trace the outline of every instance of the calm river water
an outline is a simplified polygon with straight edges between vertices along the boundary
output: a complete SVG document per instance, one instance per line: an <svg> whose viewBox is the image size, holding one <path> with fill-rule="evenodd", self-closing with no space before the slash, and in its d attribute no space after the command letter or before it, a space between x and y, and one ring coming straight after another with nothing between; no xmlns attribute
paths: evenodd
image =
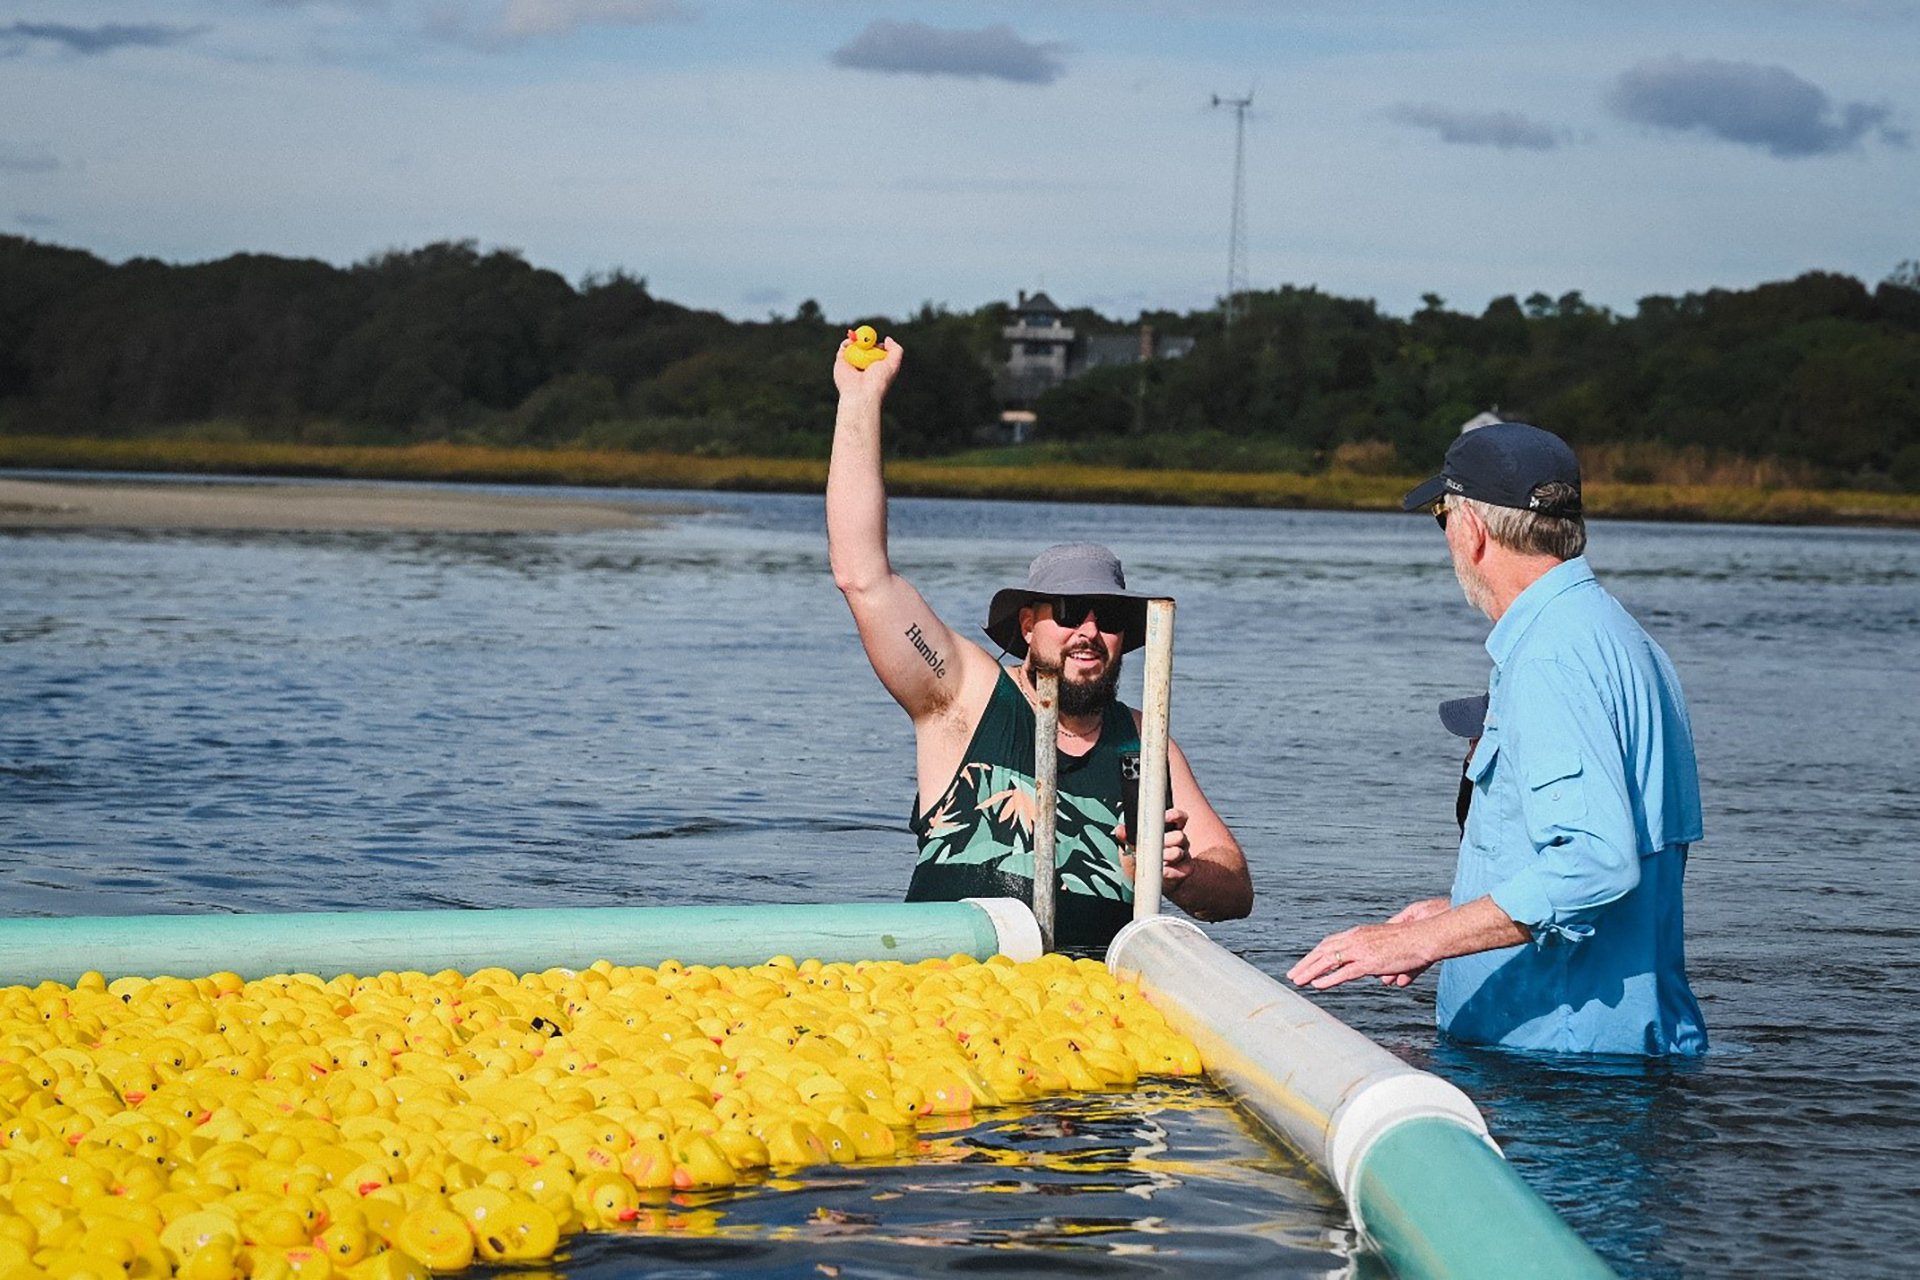
<svg viewBox="0 0 1920 1280"><path fill-rule="evenodd" d="M9 915L892 899L904 889L911 863L909 726L870 674L828 572L818 497L570 492L700 508L650 529L565 536L24 533L0 536L0 867ZM1435 1046L1430 979L1405 993L1357 986L1321 998L1341 1017L1475 1097L1518 1170L1626 1276L1909 1275L1920 1262L1919 861L1920 535L1910 532L1600 524L1589 558L1676 660L1695 713L1709 829L1688 870L1689 952L1715 1051L1693 1067L1568 1065ZM1212 933L1276 976L1324 932L1447 888L1458 751L1433 712L1439 700L1485 687L1484 622L1462 603L1431 520L1365 515L897 500L893 506L894 558L946 618L972 623L1046 542L1090 537L1117 548L1134 584L1179 597L1173 730L1250 854L1260 898L1254 916ZM768 1274L916 1275L947 1271L1312 1275L1366 1268L1336 1198L1201 1092L1175 1089L997 1117L939 1140L923 1164L811 1176L683 1212L652 1236L595 1238L573 1256L573 1276Z"/></svg>

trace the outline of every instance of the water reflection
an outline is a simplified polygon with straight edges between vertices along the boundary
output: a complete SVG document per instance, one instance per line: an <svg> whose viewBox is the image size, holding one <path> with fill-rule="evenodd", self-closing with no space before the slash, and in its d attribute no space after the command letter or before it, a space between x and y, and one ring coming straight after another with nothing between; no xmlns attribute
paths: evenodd
<svg viewBox="0 0 1920 1280"><path fill-rule="evenodd" d="M1200 1257L1222 1275L1324 1275L1348 1270L1355 1250L1350 1234L1328 1223L1345 1217L1332 1192L1253 1135L1215 1090L1185 1082L1146 1082L1137 1094L1051 1100L922 1137L917 1151L893 1164L806 1171L724 1197L677 1197L637 1223L634 1232L582 1240L573 1256L575 1275L667 1267L706 1275L821 1274L825 1266L858 1276L993 1274L1187 1275Z"/></svg>

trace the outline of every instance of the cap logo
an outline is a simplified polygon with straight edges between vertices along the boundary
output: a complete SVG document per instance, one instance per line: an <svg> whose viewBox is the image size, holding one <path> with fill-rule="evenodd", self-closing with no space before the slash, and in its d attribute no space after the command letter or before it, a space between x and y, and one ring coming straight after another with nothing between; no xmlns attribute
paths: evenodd
<svg viewBox="0 0 1920 1280"><path fill-rule="evenodd" d="M1445 487L1454 492L1463 492L1463 486L1461 482L1452 476L1443 476Z"/></svg>

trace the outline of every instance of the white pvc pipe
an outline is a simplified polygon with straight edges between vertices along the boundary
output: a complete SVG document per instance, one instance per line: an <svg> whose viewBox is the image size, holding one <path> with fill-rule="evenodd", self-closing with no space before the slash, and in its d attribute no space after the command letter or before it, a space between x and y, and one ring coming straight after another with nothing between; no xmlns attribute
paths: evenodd
<svg viewBox="0 0 1920 1280"><path fill-rule="evenodd" d="M1138 811L1140 830L1135 835L1134 920L1157 915L1161 908L1168 772L1171 676L1175 602L1171 599L1152 599L1147 606Z"/></svg>
<svg viewBox="0 0 1920 1280"><path fill-rule="evenodd" d="M1052 951L1056 935L1058 869L1056 848L1058 760L1059 672L1035 672L1033 680L1036 698L1035 763L1035 815L1033 837L1033 870L1032 913L1038 924L1043 948Z"/></svg>
<svg viewBox="0 0 1920 1280"><path fill-rule="evenodd" d="M1411 1066L1207 938L1197 925L1176 916L1136 919L1117 935L1107 954L1108 968L1120 977L1136 977L1170 1025L1195 1041L1210 1076L1286 1143L1312 1160L1353 1205L1357 1170L1371 1145L1393 1126L1416 1117L1443 1116L1485 1139L1486 1125L1472 1101L1454 1085Z"/></svg>
<svg viewBox="0 0 1920 1280"><path fill-rule="evenodd" d="M1028 905L1012 898L964 898L959 901L984 913L993 931L993 942L999 954L1021 962L1040 958L1047 951L1037 922Z"/></svg>
<svg viewBox="0 0 1920 1280"><path fill-rule="evenodd" d="M1401 1280L1483 1280L1488 1277L1539 1276L1563 1280L1618 1280L1611 1269L1502 1158L1473 1102L1449 1082L1409 1066L1291 990L1208 940L1196 925L1173 916L1136 920L1117 935L1107 955L1110 970L1136 978L1168 1023L1194 1040L1209 1076L1234 1094L1242 1107L1315 1165L1338 1188L1360 1233Z"/></svg>

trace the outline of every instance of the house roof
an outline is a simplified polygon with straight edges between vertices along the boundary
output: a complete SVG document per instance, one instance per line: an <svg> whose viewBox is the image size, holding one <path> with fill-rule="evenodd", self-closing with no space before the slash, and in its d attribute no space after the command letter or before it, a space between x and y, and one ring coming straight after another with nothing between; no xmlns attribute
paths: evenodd
<svg viewBox="0 0 1920 1280"><path fill-rule="evenodd" d="M1019 294L1020 300L1016 309L1023 312L1042 312L1056 314L1065 314L1063 310L1054 303L1043 290L1027 296L1023 291Z"/></svg>
<svg viewBox="0 0 1920 1280"><path fill-rule="evenodd" d="M1116 334L1089 334L1084 337L1084 363L1090 367L1138 362L1141 343L1139 335L1134 333Z"/></svg>

